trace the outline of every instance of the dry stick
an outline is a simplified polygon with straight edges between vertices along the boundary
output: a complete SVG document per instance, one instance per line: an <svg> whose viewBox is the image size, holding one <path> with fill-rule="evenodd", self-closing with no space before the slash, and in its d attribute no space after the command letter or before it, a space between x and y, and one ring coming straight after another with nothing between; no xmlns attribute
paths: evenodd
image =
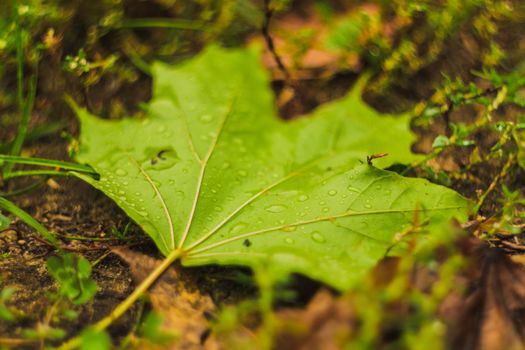
<svg viewBox="0 0 525 350"><path fill-rule="evenodd" d="M155 281L170 267L172 263L179 259L183 255L184 251L180 249L178 249L171 252L151 273L147 278L138 285L136 289L107 316L103 319L96 323L92 328L96 331L102 331L108 327L112 322L122 316L137 300L142 294L146 292ZM78 348L81 344L82 338L78 336L71 339L59 347L58 350L68 350Z"/></svg>
<svg viewBox="0 0 525 350"><path fill-rule="evenodd" d="M273 15L273 11L270 7L270 0L264 0L264 15L265 15L262 27L262 34L265 39L267 46L275 61L280 71L284 74L285 80L285 84L289 85L290 79L290 75L287 69L283 63L280 57L276 51L273 39L270 34L269 31L270 22Z"/></svg>

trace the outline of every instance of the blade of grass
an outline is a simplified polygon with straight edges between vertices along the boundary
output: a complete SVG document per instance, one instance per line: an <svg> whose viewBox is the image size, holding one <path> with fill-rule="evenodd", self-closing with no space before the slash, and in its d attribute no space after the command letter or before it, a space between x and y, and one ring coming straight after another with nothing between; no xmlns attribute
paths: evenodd
<svg viewBox="0 0 525 350"><path fill-rule="evenodd" d="M17 73L17 97L18 109L21 114L21 119L20 128L23 122L24 99L23 88L24 78L23 65L24 61L23 54L22 31L20 23L20 18L18 10L17 2L14 2L13 10L13 14L15 27L15 43L16 51ZM3 174L4 176L8 174L12 168L13 164L8 163L3 165ZM13 146L10 151L11 155L15 148L13 142ZM17 138L19 137L17 133Z"/></svg>
<svg viewBox="0 0 525 350"><path fill-rule="evenodd" d="M5 176L4 175L4 180L12 179L13 178L17 177L38 176L69 176L70 174L71 173L62 171L54 170L28 170L26 171L16 171L12 172Z"/></svg>
<svg viewBox="0 0 525 350"><path fill-rule="evenodd" d="M17 99L19 110L22 111L24 103L23 90L23 83L24 79L23 68L23 51L22 34L22 30L20 22L20 18L18 10L17 2L14 2L15 6L13 7L13 11L15 26L15 42L16 50L17 72Z"/></svg>
<svg viewBox="0 0 525 350"><path fill-rule="evenodd" d="M24 58L22 36L22 27L20 22L20 18L18 10L18 6L14 6L15 38L17 69L17 97L18 107L20 114L20 122L17 134L10 150L10 154L15 155L19 155L27 133L29 123L29 119L33 106L36 93L36 84L37 74L34 74L29 81L29 88L27 97L24 101ZM9 163L4 164L3 173L4 177L10 173L14 165L13 163ZM15 1L15 5L19 4Z"/></svg>
<svg viewBox="0 0 525 350"><path fill-rule="evenodd" d="M4 197L5 198L19 196L32 191L33 190L44 184L45 184L46 179L42 179L41 181L38 181L26 187L9 192L0 192L0 197Z"/></svg>
<svg viewBox="0 0 525 350"><path fill-rule="evenodd" d="M39 158L27 157L16 156L10 155L0 155L0 161L13 162L13 163L22 164L41 166L50 167L73 171L76 171L89 174L94 176L99 175L92 168L86 165L79 164L68 162L52 160Z"/></svg>
<svg viewBox="0 0 525 350"><path fill-rule="evenodd" d="M28 131L25 140L28 141L32 141L40 139L40 138L48 136L58 131L63 128L65 124L61 122L51 122L35 127ZM8 153L12 149L14 141L0 144L0 153Z"/></svg>
<svg viewBox="0 0 525 350"><path fill-rule="evenodd" d="M53 246L58 248L58 242L54 234L48 230L30 215L26 212L8 200L0 196L0 208L5 210L10 213L18 217L29 226L36 230L43 238Z"/></svg>
<svg viewBox="0 0 525 350"><path fill-rule="evenodd" d="M4 230L5 229L10 226L11 220L9 218L0 213L0 231Z"/></svg>
<svg viewBox="0 0 525 350"><path fill-rule="evenodd" d="M29 82L29 91L27 99L23 104L23 109L21 113L21 118L17 134L13 142L11 147L10 154L15 155L19 155L21 150L27 134L29 121L31 112L33 108L34 101L36 93L36 75L33 75ZM7 177L11 171L15 163L9 163L9 162L5 164L4 171L4 177Z"/></svg>

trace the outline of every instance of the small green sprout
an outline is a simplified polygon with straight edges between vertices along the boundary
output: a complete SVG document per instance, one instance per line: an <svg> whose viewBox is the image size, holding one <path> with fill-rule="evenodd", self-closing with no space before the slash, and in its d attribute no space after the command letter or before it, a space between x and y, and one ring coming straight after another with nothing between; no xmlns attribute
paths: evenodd
<svg viewBox="0 0 525 350"><path fill-rule="evenodd" d="M86 303L95 295L97 286L95 282L90 278L92 272L90 263L84 257L70 253L52 257L47 260L47 264L48 270L52 277L59 283L60 287L59 294L66 297L74 303L78 305Z"/></svg>
<svg viewBox="0 0 525 350"><path fill-rule="evenodd" d="M130 226L131 225L131 221L125 225L123 230L122 231L120 230L115 226L114 225L111 229L111 234L115 237L122 241L124 241L128 239L128 235Z"/></svg>

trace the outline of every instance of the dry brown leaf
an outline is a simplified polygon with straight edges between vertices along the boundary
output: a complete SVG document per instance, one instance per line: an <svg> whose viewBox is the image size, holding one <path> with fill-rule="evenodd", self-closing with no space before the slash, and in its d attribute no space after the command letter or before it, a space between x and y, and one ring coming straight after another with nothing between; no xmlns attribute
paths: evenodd
<svg viewBox="0 0 525 350"><path fill-rule="evenodd" d="M515 262L501 250L483 245L477 249L474 256L473 275L470 280L470 290L465 299L458 303L459 311L459 316L454 325L450 326L451 333L452 349L477 349L481 350L504 349L514 350L525 349L525 266Z"/></svg>
<svg viewBox="0 0 525 350"><path fill-rule="evenodd" d="M172 265L149 290L149 294L153 310L163 316L163 329L173 332L179 335L175 342L171 345L161 349L214 349L213 339L208 337L210 330L208 317L215 311L215 305L210 297L201 293L193 279L182 271L177 265ZM131 273L137 285L144 280L161 261L140 253L123 248L119 248L112 251L118 255L130 266ZM145 347L141 345L141 349L160 349L157 347Z"/></svg>
<svg viewBox="0 0 525 350"><path fill-rule="evenodd" d="M351 331L356 327L354 313L349 302L343 298L337 298L325 289L318 292L305 309L288 309L278 312L279 326L279 334L277 335L276 348L296 349L307 350L321 349L326 350L335 350L342 349L341 339L348 339Z"/></svg>

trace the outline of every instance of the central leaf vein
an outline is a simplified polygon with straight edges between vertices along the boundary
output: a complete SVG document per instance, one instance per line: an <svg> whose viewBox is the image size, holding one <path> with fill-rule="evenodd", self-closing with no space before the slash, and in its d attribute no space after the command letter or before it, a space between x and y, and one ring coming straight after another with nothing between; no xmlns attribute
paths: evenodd
<svg viewBox="0 0 525 350"><path fill-rule="evenodd" d="M191 227L196 210L201 191L206 168L219 140L225 125L228 118L231 114L234 104L235 98L232 98L228 108L222 119L219 124L217 133L213 139L207 152L203 160L200 161L200 169L199 176L197 181L195 195L192 204L192 206L185 229L180 242L178 248L182 248L185 242Z"/></svg>

